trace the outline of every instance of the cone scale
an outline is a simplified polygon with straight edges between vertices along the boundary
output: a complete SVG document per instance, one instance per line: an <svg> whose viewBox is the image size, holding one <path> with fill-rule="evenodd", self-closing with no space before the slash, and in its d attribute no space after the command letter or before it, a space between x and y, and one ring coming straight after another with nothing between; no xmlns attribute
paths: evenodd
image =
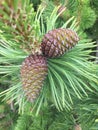
<svg viewBox="0 0 98 130"><path fill-rule="evenodd" d="M46 77L47 73L47 62L45 57L41 55L31 55L27 57L22 64L21 71L21 78L23 90L28 101L33 102L38 96L40 92L43 85L43 83Z"/></svg>
<svg viewBox="0 0 98 130"><path fill-rule="evenodd" d="M53 58L61 56L67 51L73 47L78 43L79 39L79 38L76 32L70 29L58 28L60 29L56 29L52 30L45 34L42 40L41 47L41 51L42 49L43 55L44 55L49 58Z"/></svg>

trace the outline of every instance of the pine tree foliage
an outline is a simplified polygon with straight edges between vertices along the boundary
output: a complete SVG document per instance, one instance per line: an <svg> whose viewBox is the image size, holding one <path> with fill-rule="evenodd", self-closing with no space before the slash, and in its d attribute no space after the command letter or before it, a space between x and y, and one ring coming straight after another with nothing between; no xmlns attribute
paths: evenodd
<svg viewBox="0 0 98 130"><path fill-rule="evenodd" d="M97 7L98 9L98 4L97 0L90 0L91 5L94 9L95 7L96 13L98 12ZM98 16L97 15L97 17L98 17Z"/></svg>
<svg viewBox="0 0 98 130"><path fill-rule="evenodd" d="M38 129L42 130L44 129L49 130L53 129L54 130L58 130L62 129L62 130L66 128L66 130L69 130L69 128L74 128L75 120L73 122L74 117L71 115L73 113L70 113L70 115L67 114L69 113L60 112L60 113L53 107L50 108L50 106L48 110L48 107L45 111L45 108L40 114L40 116L36 117L32 116L24 115L22 115L18 118L16 128L15 126L15 130L22 130L22 128L25 130L33 130L31 129L35 130L39 130ZM26 128L26 124L29 124L29 128L28 125ZM25 124L22 126L21 125L21 124ZM65 122L69 121L68 122L68 123ZM27 118L25 117L27 116Z"/></svg>
<svg viewBox="0 0 98 130"><path fill-rule="evenodd" d="M65 0L56 2L54 1L50 1L50 2L47 0L46 5L46 10L44 14L46 15L44 16L49 16L54 6L55 8L58 4L61 8L62 7L61 13L62 12L60 16L63 20L64 21L68 20L70 18L68 17L75 16L77 19L77 21L79 25L81 30L84 30L92 27L94 24L96 20L96 16L97 12L96 14L94 9L92 9L92 7L90 5L90 0L69 0L63 1ZM93 4L96 3L98 2L93 2ZM59 11L58 9L58 13L60 13ZM65 11L64 9L65 7Z"/></svg>
<svg viewBox="0 0 98 130"><path fill-rule="evenodd" d="M97 83L97 77L94 73L96 72L96 65L89 61L90 57L89 53L93 52L92 51L91 48L92 48L96 45L92 45L95 43L88 41L90 40L80 40L78 45L63 56L58 59L48 59L48 67L49 65L48 76L46 82L44 85L42 92L39 97L35 103L34 107L37 107L37 114L40 109L43 103L43 101L47 102L48 98L50 98L50 101L54 103L58 110L63 110L63 108L70 109L71 109L73 102L72 96L73 97L81 99L82 99L83 96L88 96L87 91L91 91L92 92L97 89L95 84ZM6 95L5 99L9 99L11 96L13 100L18 99L17 104L18 102L21 109L22 105L24 101L24 95L22 91L21 84L19 81L20 79L19 72L21 65L22 60L26 57L27 54L21 49L16 49L17 44L16 42L6 41L7 40L3 38L5 36L1 35L1 52L0 50L1 58L1 63L5 64L7 61L7 65L5 65L1 66L1 74L11 75L13 83L12 84L13 87L10 88L1 94L5 94L6 91ZM58 8L55 8L53 12L50 17L50 18L47 19L47 31L55 28L55 23L57 18L56 14ZM72 17L70 20L63 25L63 28L67 26L68 24L72 19ZM74 29L75 27L74 21L70 27L70 28ZM94 85L90 83L92 82L90 81L94 82ZM50 26L50 20L52 24ZM63 66L60 69L59 66ZM50 93L49 95L47 94L46 96L46 93ZM89 47L91 49L86 49ZM90 84L88 88L88 83ZM44 26L43 29L41 30L44 30ZM85 46L83 45L86 44ZM14 79L13 77L14 74Z"/></svg>
<svg viewBox="0 0 98 130"><path fill-rule="evenodd" d="M15 125L15 130L28 130L28 129L30 126L32 122L32 119L30 115L24 115L26 114L22 115L18 118L17 123L16 127Z"/></svg>
<svg viewBox="0 0 98 130"><path fill-rule="evenodd" d="M89 7L84 6L84 7L81 8L80 17L79 15L79 11L78 14L79 17L77 18L81 20L77 21L80 22L80 28L84 30L89 28L93 26L96 20L96 15L94 10L93 10ZM84 23L85 23L85 24L84 25Z"/></svg>
<svg viewBox="0 0 98 130"><path fill-rule="evenodd" d="M77 2L77 6L75 3L73 4L70 3L70 0L69 2L72 6L71 5L70 7L70 11L71 9L72 10L72 16L73 15L75 15L77 18L78 24L79 22L80 29L84 30L89 28L92 27L96 20L96 16L95 12L90 6L90 0L81 0L83 1L80 0L78 1ZM72 9L76 9L77 10L73 10ZM74 8L73 6L74 5Z"/></svg>
<svg viewBox="0 0 98 130"><path fill-rule="evenodd" d="M78 5L79 7L79 2L81 1L77 0L68 0L64 2L66 3L65 4L72 13L76 11L77 11Z"/></svg>
<svg viewBox="0 0 98 130"><path fill-rule="evenodd" d="M6 39L13 41L16 41L18 43L17 46L18 47L24 49L25 52L28 53L33 53L38 50L38 49L40 42L40 27L39 22L41 22L37 20L37 14L35 19L35 13L33 7L32 9L32 5L29 0L25 1L19 0L16 2L15 0L13 1L9 0L4 2L0 5L1 6L0 13L0 29L3 30L3 33L6 34Z"/></svg>
<svg viewBox="0 0 98 130"><path fill-rule="evenodd" d="M88 130L89 129L93 130L94 129L98 129L98 125L97 127L98 123L97 121L98 117L98 113L97 109L98 109L97 105L98 103L96 99L97 99L98 95L96 92L94 93L89 93L89 97L85 99L81 102L80 100L80 102L75 108L75 113L77 113L77 117L78 123L80 123L83 130Z"/></svg>
<svg viewBox="0 0 98 130"><path fill-rule="evenodd" d="M84 100L75 100L73 107L74 108L69 111L65 111L58 112L56 108L52 106L44 107L39 116L35 117L34 115L30 116L29 115L30 119L28 117L26 121L23 119L25 116L21 115L18 120L17 128L19 128L19 130L21 130L20 128L21 124L27 123L28 121L28 120L32 119L32 121L28 128L28 130L30 129L30 130L34 129L35 130L39 129L41 130L45 129L49 130L53 129L52 130L69 130L69 129L74 130L75 127L82 126L80 127L84 130L92 129L90 130L96 129L98 128L97 124L98 114L97 107L98 102L97 99L98 95L97 93L95 94L91 94L89 99L88 97L84 98ZM22 122L24 123L19 123ZM96 101L95 99L96 97Z"/></svg>
<svg viewBox="0 0 98 130"><path fill-rule="evenodd" d="M0 130L13 130L14 128L14 124L17 118L17 116L18 116L16 111L14 111L14 110L8 102L7 103L3 102L1 102L2 97L1 99L0 97ZM2 90L1 85L0 87L0 93Z"/></svg>
<svg viewBox="0 0 98 130"><path fill-rule="evenodd" d="M25 0L20 2L18 0L16 6L15 2L17 1L12 2L10 7L8 2L6 1L1 5L0 12L0 68L0 72L1 76L10 78L11 80L8 85L8 89L0 93L0 95L4 101L7 100L13 101L18 108L18 112L24 114L19 116L15 130L36 130L40 129L58 130L65 129L67 130L72 129L79 124L80 124L83 130L88 130L94 122L98 119L97 103L98 91L98 79L97 72L98 68L97 64L92 61L96 58L90 54L97 52L93 49L96 47L95 43L88 39L81 39L81 32L78 31L77 20L73 17L69 19L64 23L64 21L60 24L58 24L58 19L60 15L58 12L59 6L54 8L50 14L45 18L45 12L43 4L39 7L37 12L35 12L33 7L29 0L27 1ZM48 64L48 74L44 83L40 94L38 98L32 103L27 101L22 88L20 73L21 65L25 58L32 53L35 53L35 49L39 53L40 44L44 34L53 29L58 28L58 27L65 28L69 28L76 31L80 35L80 40L76 46L68 51L62 57L56 58L51 59L47 58ZM13 16L13 7L16 9ZM8 11L11 18L10 20L8 16ZM29 24L30 28L27 28ZM18 18L15 19L16 15ZM20 3L19 7L17 5ZM19 9L20 13L18 14ZM22 29L21 31L18 29ZM34 115L38 115L37 117ZM87 123L87 125L84 124Z"/></svg>
<svg viewBox="0 0 98 130"><path fill-rule="evenodd" d="M69 102L72 102L72 96L76 97L80 99L82 98L83 94L83 92L86 97L87 95L85 88L86 89L90 91L92 91L90 87L87 86L88 83L94 80L97 84L97 80L96 82L95 80L96 75L94 78L92 74L91 79L91 81L88 81L88 77L89 78L91 78L86 75L84 74L88 74L90 77L91 72L87 69L90 68L90 70L92 65L87 62L87 58L84 51L84 55L86 56L81 55L81 53L79 53L80 52L82 48L81 43L79 43L73 50L64 55L64 57L60 57L62 58L58 60L54 59L49 62L49 71L54 73L52 75L52 76L49 75L49 79L51 77L50 82L50 87L54 85L54 88L53 88L51 88L51 92L53 92L53 90L52 89L56 90L55 91L55 93L51 94L54 96L55 94L54 100L54 102L56 97L58 101L58 105L57 106L62 109L62 105L64 105L64 107L69 106ZM75 56L75 49L78 50L78 57L77 54ZM93 69L94 72L91 73L96 73L95 66ZM64 96L66 100L66 102L63 102ZM81 56L85 58L82 61L81 58ZM63 70L62 68L64 67L67 69ZM61 80L61 82L57 82L57 81ZM61 97L57 97L58 94ZM83 81L86 79L87 82ZM85 67L85 70L82 69ZM54 81L51 79L54 78ZM82 82L79 80L82 79ZM79 45L81 46L79 49ZM85 48L83 47L83 49L87 49ZM61 67L60 69L59 67L60 65ZM61 106L61 102L63 103ZM83 43L86 44L87 46L87 43ZM89 64L90 66L86 65ZM81 60L81 63L79 61ZM60 85L61 87L61 88L59 87ZM86 57L86 61L85 59ZM81 65L81 69L80 67ZM60 72L60 76L59 74ZM96 87L95 89L97 89ZM61 96L60 94L61 92ZM67 87L68 86L70 87ZM71 91L72 90L74 91ZM66 93L63 93L64 92Z"/></svg>
<svg viewBox="0 0 98 130"><path fill-rule="evenodd" d="M41 3L44 8L45 6L45 10L43 16L44 14L44 18L47 18L47 15L49 17L51 15L52 11L55 7L54 3L51 1L45 0L47 1L42 0L42 3Z"/></svg>

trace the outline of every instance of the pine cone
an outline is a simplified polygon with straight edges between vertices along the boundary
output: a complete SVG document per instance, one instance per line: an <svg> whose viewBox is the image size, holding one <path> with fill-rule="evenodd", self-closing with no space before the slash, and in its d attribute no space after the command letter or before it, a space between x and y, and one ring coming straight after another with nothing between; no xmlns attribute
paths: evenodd
<svg viewBox="0 0 98 130"><path fill-rule="evenodd" d="M55 58L53 57L58 57L62 55L71 48L76 45L76 44L79 40L79 36L78 38L77 33L70 29L66 29L61 28L57 29L52 30L45 34L43 39L42 40L41 49L43 53L46 57Z"/></svg>
<svg viewBox="0 0 98 130"><path fill-rule="evenodd" d="M2 30L7 34L9 34L9 36L5 37L9 40L11 40L17 42L20 48L25 51L25 52L31 54L29 53L35 54L36 52L40 54L40 37L37 37L36 34L36 29L32 26L36 26L36 22L34 22L35 14L34 9L32 7L32 3L26 1L28 0L25 0L24 4L23 4L22 0L17 0L17 5L15 1L16 0L0 0L0 23L3 23L1 24L0 25L0 30ZM32 20L32 18L34 23L33 25ZM26 3L27 5L26 7L25 5Z"/></svg>
<svg viewBox="0 0 98 130"><path fill-rule="evenodd" d="M29 101L33 102L35 98L36 99L37 98L39 94L43 84L44 79L45 80L47 73L47 62L45 57L41 55L31 55L27 57L24 61L21 68L21 77L23 89L26 96Z"/></svg>

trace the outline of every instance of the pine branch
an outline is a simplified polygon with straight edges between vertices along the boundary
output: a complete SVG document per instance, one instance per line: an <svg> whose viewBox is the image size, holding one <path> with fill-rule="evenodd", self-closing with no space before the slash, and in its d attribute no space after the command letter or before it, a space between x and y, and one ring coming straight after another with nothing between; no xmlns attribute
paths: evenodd
<svg viewBox="0 0 98 130"><path fill-rule="evenodd" d="M35 108L37 114L38 114L44 105L48 104L48 102L49 102L55 106L59 111L64 110L68 111L72 108L74 99L78 99L81 100L85 97L88 97L88 92L92 92L98 91L97 86L97 82L98 78L96 74L97 68L96 64L90 61L94 58L90 54L95 51L93 51L93 48L97 46L93 44L96 42L91 42L90 40L84 39L80 39L79 43L73 48L71 49L62 56L58 58L50 59L48 57L48 75L44 83L41 91L39 97L32 103L32 110L33 112ZM5 96L3 100L8 100L11 98L17 104L19 104L19 112L24 112L25 110L25 105L26 105L28 101L27 101L22 88L21 78L20 74L21 64L22 62L27 56L28 55L32 53L31 51L25 52L23 47L21 48L19 43L21 43L20 41L16 41L16 40L10 37L6 34L9 32L8 28L4 28L5 23L2 22L3 19L1 19L0 24L1 26L3 23L3 27L1 28L0 35L1 40L0 41L0 62L1 60L0 70L1 74L5 74L6 76L10 75L11 81L11 87L7 90L1 93L1 96ZM59 15L57 15L58 7L55 8L48 19L46 19L48 20L43 22L44 19L42 13L44 9L42 11L42 7L41 5L35 15L31 5L29 5L29 0L26 7L25 8L26 3L23 4L23 8L21 9L19 14L18 17L19 18L16 23L19 22L20 18L22 18L24 26L22 27L27 30L24 30L24 33L29 31L27 28L28 23L32 25L33 29L34 35L31 33L27 34L26 33L27 37L34 36L35 39L32 38L30 39L34 40L38 38L40 42L42 39L42 35L43 35L48 31L56 28L57 18L58 20ZM76 20L72 17L61 26L61 28L65 28L69 27L73 30L77 30L77 25ZM23 45L24 45L29 47L26 48L31 49L31 45L28 41L28 46L26 41L27 40L23 40ZM9 25L13 23L13 17L11 22L8 18L8 21L6 21L11 23L7 24L7 27L12 28L11 25ZM24 13L27 16L25 17L27 21L25 21L24 17ZM15 33L12 34L10 33L11 36L15 36ZM32 23L32 17L34 21ZM24 34L22 37L25 38ZM34 48L36 48L35 46L34 44ZM20 26L19 29L21 29ZM9 9L8 5L7 6Z"/></svg>
<svg viewBox="0 0 98 130"><path fill-rule="evenodd" d="M1 16L0 23L0 29L3 30L3 34L5 35L6 39L17 42L18 46L28 53L34 53L34 51L38 51L38 47L40 43L40 21L37 20L36 22L35 17L35 13L33 8L32 5L29 0L25 1L19 0L21 1L8 1L10 2L6 1L5 0L3 4L1 4L0 15Z"/></svg>
<svg viewBox="0 0 98 130"><path fill-rule="evenodd" d="M29 130L29 128L32 122L32 120L31 116L26 115L22 115L21 117L20 115L17 121L17 125L15 126L15 130Z"/></svg>

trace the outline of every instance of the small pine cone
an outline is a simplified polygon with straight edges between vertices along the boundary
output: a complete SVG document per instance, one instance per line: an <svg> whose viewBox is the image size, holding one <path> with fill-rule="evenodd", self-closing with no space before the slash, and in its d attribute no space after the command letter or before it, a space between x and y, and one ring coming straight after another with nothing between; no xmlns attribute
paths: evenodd
<svg viewBox="0 0 98 130"><path fill-rule="evenodd" d="M31 102L35 101L33 100L37 98L43 85L43 83L46 77L48 69L47 66L47 62L45 57L41 55L31 55L27 57L24 61L21 68L21 74L22 86L25 94L27 98L30 102Z"/></svg>
<svg viewBox="0 0 98 130"><path fill-rule="evenodd" d="M79 40L79 38L76 32L70 29L66 29L61 28L57 29L52 30L45 34L42 40L41 47L41 49L43 53L46 57L53 58L58 57L62 55L67 51L76 45L76 44Z"/></svg>

